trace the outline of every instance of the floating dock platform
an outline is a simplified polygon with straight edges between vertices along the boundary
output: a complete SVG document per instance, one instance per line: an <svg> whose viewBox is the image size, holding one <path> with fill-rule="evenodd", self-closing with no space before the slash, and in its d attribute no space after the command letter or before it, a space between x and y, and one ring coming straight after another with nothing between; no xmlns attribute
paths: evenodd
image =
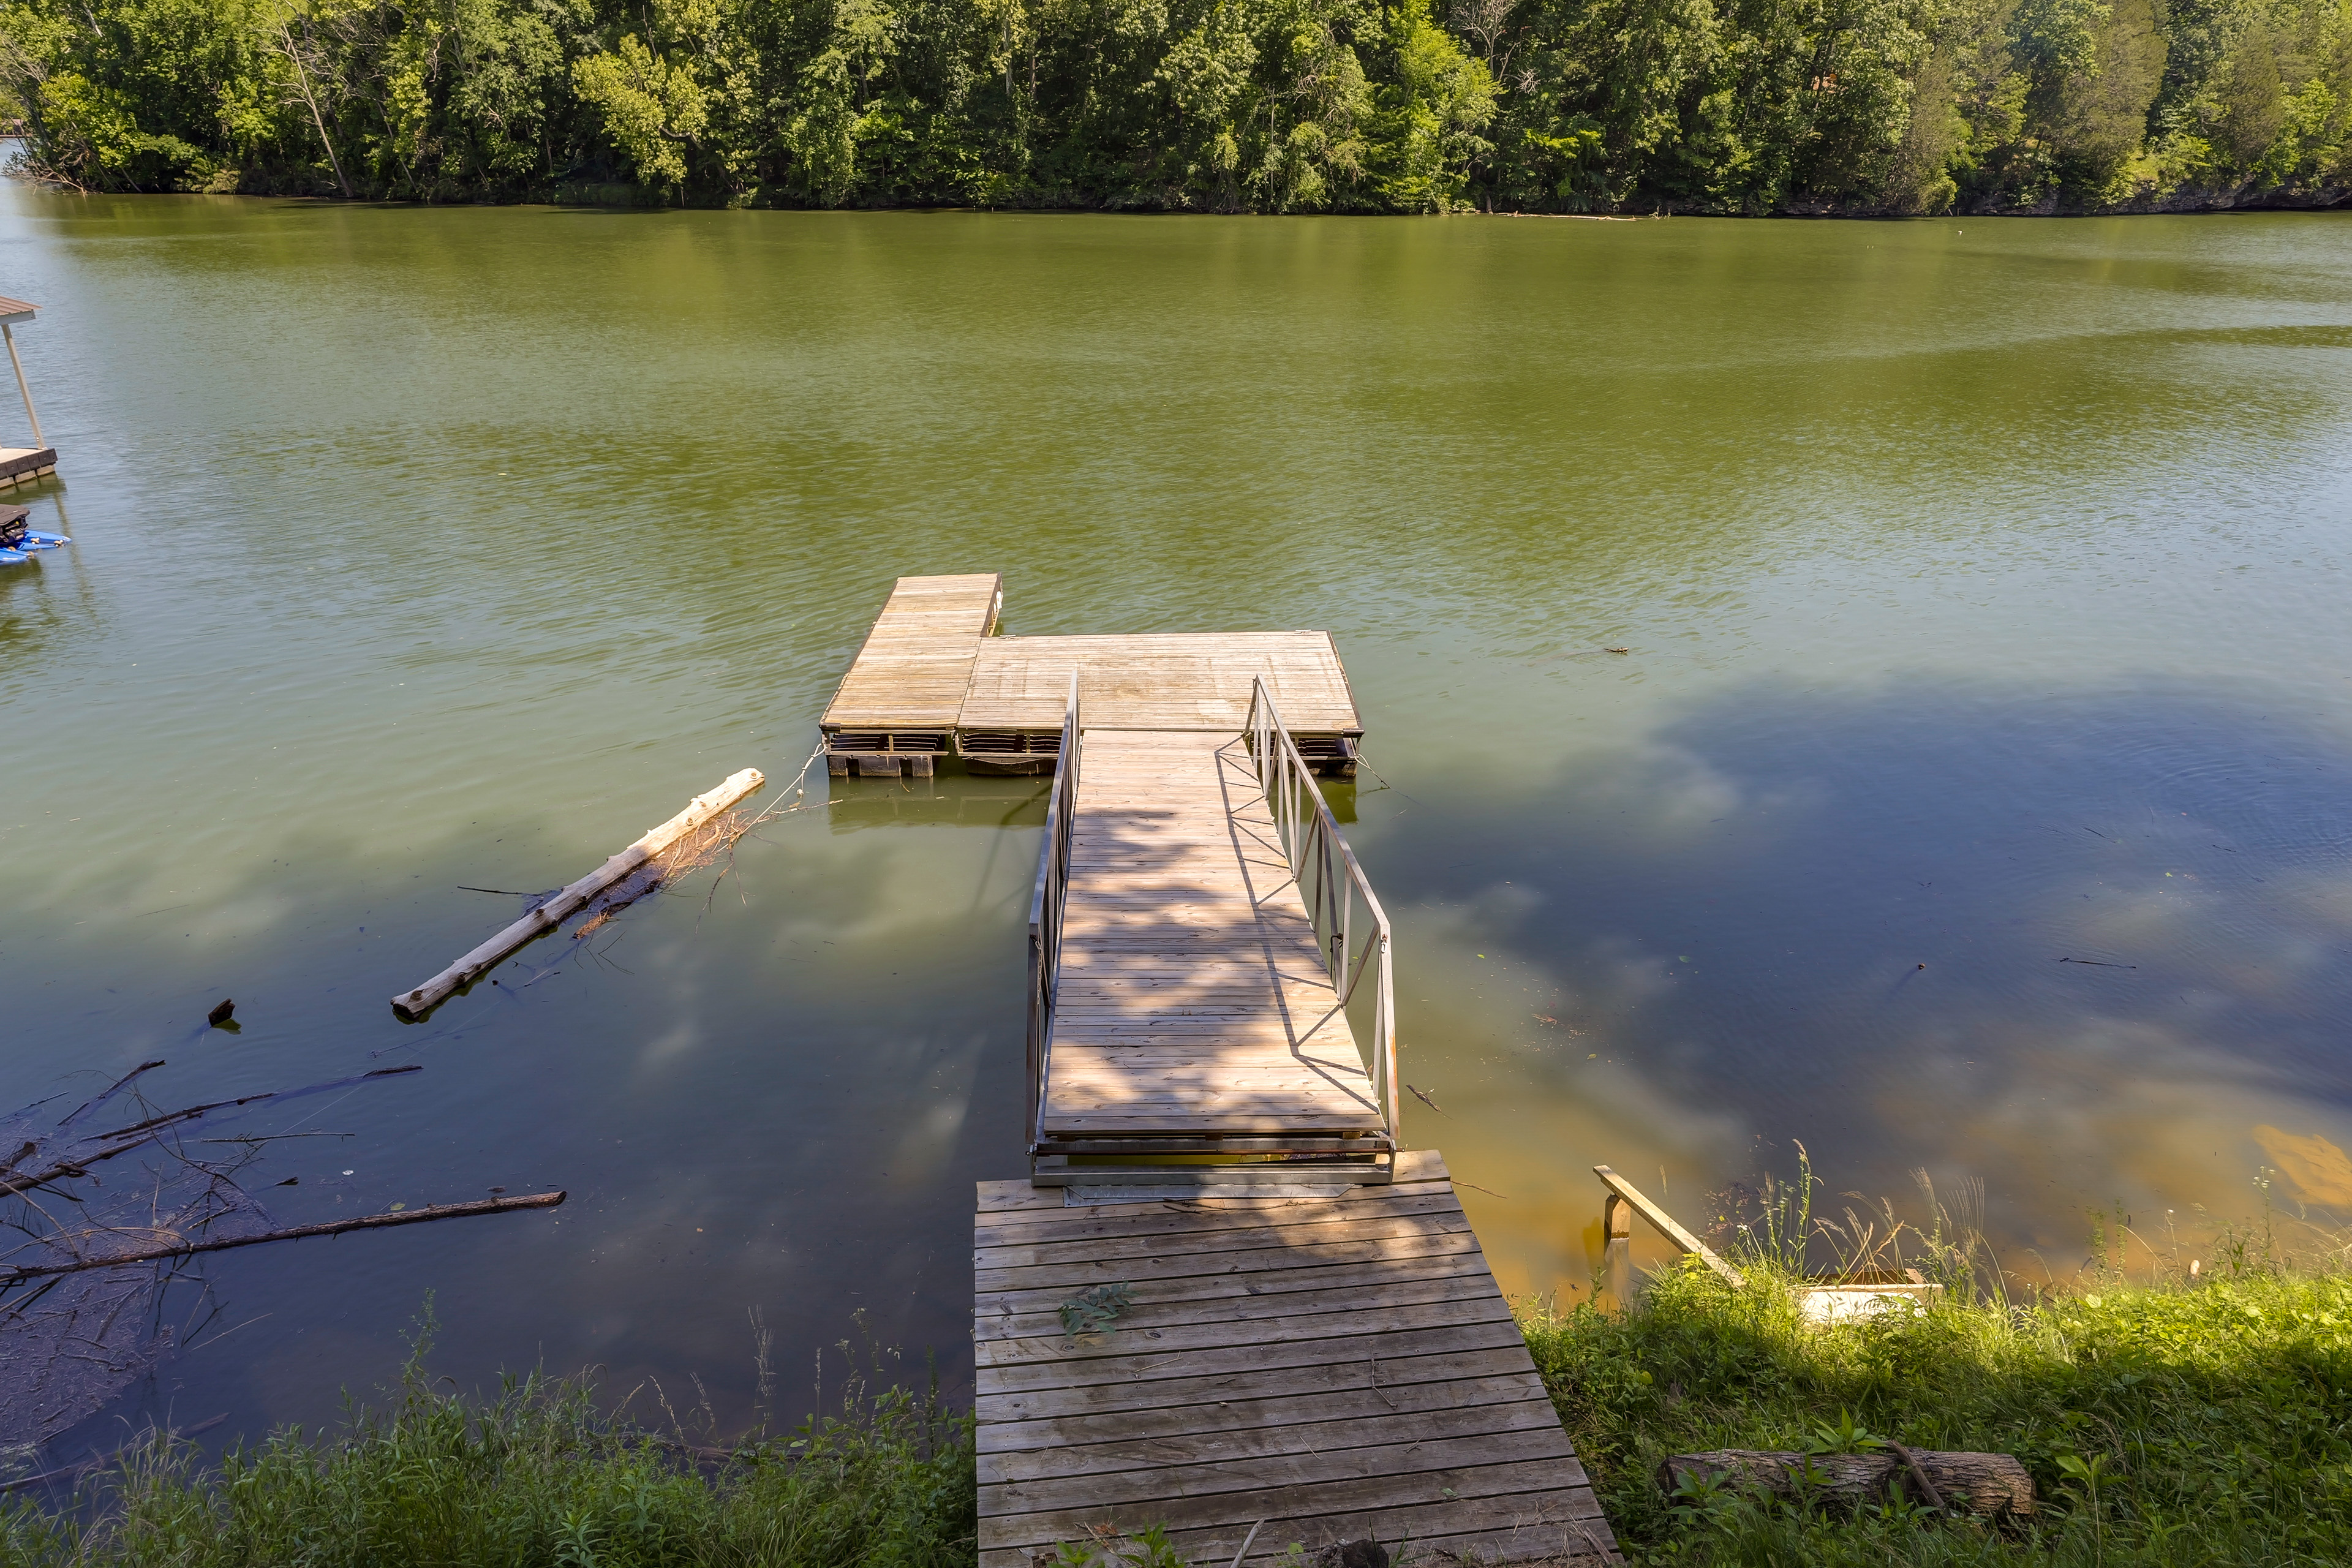
<svg viewBox="0 0 2352 1568"><path fill-rule="evenodd" d="M1075 676L1093 728L1239 732L1249 709L1254 682L1263 679L1292 724L1295 742L1321 772L1352 777L1363 729L1335 646L1328 631L1288 631L1123 636L1006 637L994 635L1003 607L1001 575L986 574L899 578L819 723L833 775L932 776L940 762L956 756L973 772L1043 773L1054 767L1070 681Z"/></svg>

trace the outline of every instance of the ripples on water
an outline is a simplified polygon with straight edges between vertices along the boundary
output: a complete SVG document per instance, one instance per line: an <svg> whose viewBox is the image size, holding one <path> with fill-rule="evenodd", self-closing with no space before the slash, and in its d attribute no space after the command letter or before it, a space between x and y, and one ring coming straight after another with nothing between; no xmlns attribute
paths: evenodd
<svg viewBox="0 0 2352 1568"><path fill-rule="evenodd" d="M517 908L457 885L539 889L572 878L737 766L783 777L894 574L1002 569L1015 632L1330 626L1349 663L1380 773L1339 800L1399 927L1400 997L1412 1137L1446 1152L1510 1289L1581 1286L1599 1161L1663 1187L1677 1207L1808 1148L1836 1190L1906 1195L1911 1169L1985 1180L1994 1236L2029 1278L2080 1261L2091 1206L2244 1214L2266 1163L2280 1198L2348 1203L2352 692L2343 601L2352 277L2340 216L1841 225L396 211L207 199L79 200L5 192L7 290L45 306L21 341L68 480L33 501L77 546L0 576L9 1104L166 1055L163 1104L416 1060L425 1074L251 1130L349 1133L272 1146L282 1219L562 1184L561 1213L223 1256L206 1267L232 1335L173 1363L124 1406L315 1421L392 1367L401 1330L432 1292L449 1373L603 1363L617 1389L701 1374L726 1422L750 1409L753 1306L808 1378L861 1307L879 1334L966 1380L970 1182L1017 1173L1023 928L1041 807L1022 781L843 782L749 846L719 893L640 906L586 952L404 1029L384 1005ZM233 994L243 1035L200 1027Z"/></svg>

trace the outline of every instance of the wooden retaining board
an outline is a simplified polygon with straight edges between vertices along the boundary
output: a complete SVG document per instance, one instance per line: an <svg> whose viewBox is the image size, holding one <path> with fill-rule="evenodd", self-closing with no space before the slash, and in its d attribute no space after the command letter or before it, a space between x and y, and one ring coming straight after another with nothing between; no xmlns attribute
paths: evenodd
<svg viewBox="0 0 2352 1568"><path fill-rule="evenodd" d="M1001 574L899 578L820 721L821 730L951 730L965 700L974 658L995 623L1001 605Z"/></svg>
<svg viewBox="0 0 2352 1568"><path fill-rule="evenodd" d="M980 1184L975 1225L975 1350L981 1568L1034 1568L1062 1542L1162 1524L1186 1561L1227 1564L1261 1519L1250 1562L1370 1535L1405 1565L1472 1555L1488 1562L1618 1562L1613 1538L1434 1152L1404 1152L1393 1184L1358 1186L1331 1198L1210 1197L1066 1206L1061 1191L1014 1182ZM1056 1310L1081 1290L1119 1281L1132 1287L1133 1305L1094 1343L1065 1338Z"/></svg>
<svg viewBox="0 0 2352 1568"><path fill-rule="evenodd" d="M1048 1136L1381 1131L1382 1113L1241 739L1229 731L1097 731L1088 723L1081 752L1055 1005L1049 1037L1044 1130Z"/></svg>
<svg viewBox="0 0 2352 1568"><path fill-rule="evenodd" d="M1361 734L1362 726L1332 638L1326 631L995 637L980 647L956 725L971 731L1041 731L1061 728L1072 674L1079 675L1083 721L1088 729L1204 730L1239 733L1248 721L1254 677L1265 676L1286 724L1296 734Z"/></svg>

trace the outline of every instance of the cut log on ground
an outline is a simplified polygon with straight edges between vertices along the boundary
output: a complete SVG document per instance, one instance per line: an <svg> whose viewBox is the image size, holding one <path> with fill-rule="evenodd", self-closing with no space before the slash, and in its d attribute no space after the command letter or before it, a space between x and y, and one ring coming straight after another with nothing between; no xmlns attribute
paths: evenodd
<svg viewBox="0 0 2352 1568"><path fill-rule="evenodd" d="M1895 1495L1914 1473L1906 1458L1916 1464L1915 1491L1919 1482L1927 1483L1922 1502L1929 1500L1986 1518L2031 1516L2036 1510L2032 1478L2014 1458L2004 1454L1906 1449L1902 1458L1892 1453L1807 1456L1789 1451L1721 1450L1672 1456L1661 1466L1656 1479L1663 1490L1675 1492L1686 1477L1720 1479L1740 1489L1756 1489L1786 1497L1795 1490L1795 1474L1808 1460L1822 1479L1816 1493L1822 1500L1849 1507Z"/></svg>
<svg viewBox="0 0 2352 1568"><path fill-rule="evenodd" d="M556 1206L565 1201L567 1192L559 1191L436 1205L287 1228L250 1236L187 1241L56 1264L29 1266L0 1271L0 1289L28 1279L136 1263L165 1259L276 1241L326 1236L457 1217Z"/></svg>
<svg viewBox="0 0 2352 1568"><path fill-rule="evenodd" d="M718 787L692 800L686 809L608 859L601 868L574 882L418 987L392 998L392 1007L401 1019L413 1023L463 986L470 984L526 943L559 925L605 888L622 879L685 836L763 785L765 776L757 769L745 769L731 775Z"/></svg>

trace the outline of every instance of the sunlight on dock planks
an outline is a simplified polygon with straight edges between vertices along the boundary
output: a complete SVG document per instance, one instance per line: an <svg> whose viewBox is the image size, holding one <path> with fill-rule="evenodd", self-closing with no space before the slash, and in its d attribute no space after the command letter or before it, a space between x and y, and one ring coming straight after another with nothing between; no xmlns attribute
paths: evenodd
<svg viewBox="0 0 2352 1568"><path fill-rule="evenodd" d="M1322 771L1353 777L1362 727L1335 644L1328 632L1314 630L1041 637L993 637L1003 605L999 574L899 578L819 722L833 775L934 776L938 762L953 753L977 772L1050 772L1072 676L1077 676L1091 727L1108 729L1240 731L1247 719L1254 680L1264 679L1291 722L1301 751Z"/></svg>
<svg viewBox="0 0 2352 1568"><path fill-rule="evenodd" d="M1168 1200L1067 1206L1062 1194L1021 1182L981 1183L975 1223L975 1316L981 1568L1031 1568L1062 1542L1085 1542L1097 1527L1130 1531L1162 1523L1187 1561L1228 1563L1259 1519L1250 1561L1370 1536L1407 1564L1444 1553L1492 1562L1616 1561L1613 1538L1435 1152L1405 1152L1393 1184L1356 1187L1337 1197ZM1057 1310L1082 1289L1128 1283L1133 1302L1093 1343L1065 1336Z"/></svg>
<svg viewBox="0 0 2352 1568"><path fill-rule="evenodd" d="M1077 789L1058 990L1049 1043L1044 1130L1050 1137L1379 1132L1384 1128L1381 1109L1239 737L1229 732L1098 731L1089 717Z"/></svg>

